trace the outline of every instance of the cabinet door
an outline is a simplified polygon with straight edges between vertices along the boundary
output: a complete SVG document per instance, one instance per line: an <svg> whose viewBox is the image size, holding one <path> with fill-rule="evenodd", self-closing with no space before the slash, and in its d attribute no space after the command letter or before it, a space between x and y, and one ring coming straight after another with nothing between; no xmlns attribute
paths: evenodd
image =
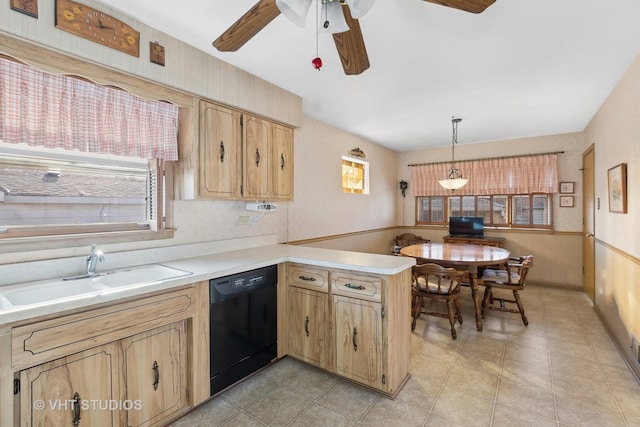
<svg viewBox="0 0 640 427"><path fill-rule="evenodd" d="M267 199L269 195L269 156L270 122L248 115L243 115L243 196L246 198Z"/></svg>
<svg viewBox="0 0 640 427"><path fill-rule="evenodd" d="M200 131L200 196L205 197L216 197L241 198L240 163L241 132L240 121L240 112L202 101L201 106Z"/></svg>
<svg viewBox="0 0 640 427"><path fill-rule="evenodd" d="M307 290L295 287L289 287L289 328L290 352L296 357L321 367L326 367L327 360L327 337L329 330L327 323L328 319L328 295L322 292Z"/></svg>
<svg viewBox="0 0 640 427"><path fill-rule="evenodd" d="M77 426L108 427L118 426L119 387L115 371L118 364L118 351L115 345L107 344L31 368L20 372L21 392L20 401L22 426L57 427L79 425Z"/></svg>
<svg viewBox="0 0 640 427"><path fill-rule="evenodd" d="M122 340L123 362L123 372L127 401L140 402L139 407L127 411L127 426L146 426L153 425L187 405L186 357L185 346L185 322L181 321Z"/></svg>
<svg viewBox="0 0 640 427"><path fill-rule="evenodd" d="M333 295L334 305L336 360L336 373L376 388L382 389L382 326L381 307L380 303Z"/></svg>
<svg viewBox="0 0 640 427"><path fill-rule="evenodd" d="M293 199L293 184L294 180L293 171L293 130L289 128L276 124L272 124L272 157L273 161L271 161L273 185L271 187L272 196L276 199Z"/></svg>

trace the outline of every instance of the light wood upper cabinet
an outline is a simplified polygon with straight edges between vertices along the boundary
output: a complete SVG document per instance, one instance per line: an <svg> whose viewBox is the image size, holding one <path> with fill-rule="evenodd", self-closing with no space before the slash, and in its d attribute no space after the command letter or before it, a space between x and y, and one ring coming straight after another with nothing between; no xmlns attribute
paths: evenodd
<svg viewBox="0 0 640 427"><path fill-rule="evenodd" d="M210 103L202 101L200 107L200 197L241 198L241 164L240 159L241 147L240 143L241 133L241 114L237 111Z"/></svg>
<svg viewBox="0 0 640 427"><path fill-rule="evenodd" d="M269 150L271 137L270 136L270 124L268 121L244 114L243 119L243 196L254 199L264 197L269 194L269 176L271 160Z"/></svg>
<svg viewBox="0 0 640 427"><path fill-rule="evenodd" d="M206 101L200 101L199 170L199 197L203 198L262 201L293 200L293 129L279 124Z"/></svg>
<svg viewBox="0 0 640 427"><path fill-rule="evenodd" d="M250 199L267 200L289 200L293 198L293 130L284 126L246 114L243 117L243 196Z"/></svg>
<svg viewBox="0 0 640 427"><path fill-rule="evenodd" d="M272 194L272 199L279 199L289 200L293 199L294 190L293 185L294 181L293 152L293 129L276 124L272 124L272 151L271 155L274 162L272 162L272 174L273 184L271 188Z"/></svg>

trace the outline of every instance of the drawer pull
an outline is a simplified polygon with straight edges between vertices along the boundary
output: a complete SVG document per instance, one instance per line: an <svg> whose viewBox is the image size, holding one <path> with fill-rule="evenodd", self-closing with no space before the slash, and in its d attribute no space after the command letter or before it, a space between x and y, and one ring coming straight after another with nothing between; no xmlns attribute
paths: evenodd
<svg viewBox="0 0 640 427"><path fill-rule="evenodd" d="M309 321L310 321L308 316L306 316L305 325L305 332L307 337L309 337Z"/></svg>
<svg viewBox="0 0 640 427"><path fill-rule="evenodd" d="M154 381L153 386L154 390L157 390L159 383L159 366L157 362L158 361L154 361L153 366L152 364L152 369L154 373Z"/></svg>
<svg viewBox="0 0 640 427"><path fill-rule="evenodd" d="M299 279L300 279L304 281L312 281L310 282L316 281L316 278L314 277L312 277L301 275L300 274Z"/></svg>
<svg viewBox="0 0 640 427"><path fill-rule="evenodd" d="M358 333L356 328L354 327L352 335L352 340L353 344L354 352L357 351L358 346L357 345L356 336L357 338L357 333Z"/></svg>
<svg viewBox="0 0 640 427"><path fill-rule="evenodd" d="M366 289L365 286L361 285L354 285L350 283L346 283L348 284L345 284L345 287L352 289L358 290L362 290Z"/></svg>
<svg viewBox="0 0 640 427"><path fill-rule="evenodd" d="M220 141L220 154L219 159L220 157L220 162L222 163L224 162L225 152L224 142L222 141Z"/></svg>
<svg viewBox="0 0 640 427"><path fill-rule="evenodd" d="M78 392L75 392L72 399L73 403L73 420L72 422L74 426L78 426L80 424L81 414L81 399Z"/></svg>
<svg viewBox="0 0 640 427"><path fill-rule="evenodd" d="M258 148L256 148L256 163L256 167L259 167L261 158L260 153Z"/></svg>

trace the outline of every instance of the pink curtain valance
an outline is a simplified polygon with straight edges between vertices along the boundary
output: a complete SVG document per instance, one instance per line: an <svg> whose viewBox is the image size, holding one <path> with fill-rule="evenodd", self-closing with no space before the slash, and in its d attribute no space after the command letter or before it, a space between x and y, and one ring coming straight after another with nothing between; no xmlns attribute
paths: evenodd
<svg viewBox="0 0 640 427"><path fill-rule="evenodd" d="M468 185L455 191L455 195L471 195L553 193L557 191L557 154L545 154L537 155L456 162L456 166L463 177L469 179ZM439 179L447 178L451 163L436 163L433 164L411 166L412 196L428 196L451 195L451 191L443 188L438 183Z"/></svg>
<svg viewBox="0 0 640 427"><path fill-rule="evenodd" d="M25 143L29 145L153 159L177 160L178 107L165 102L144 100L123 90L102 86L75 78L44 73L31 67L0 57L0 140L11 143Z"/></svg>

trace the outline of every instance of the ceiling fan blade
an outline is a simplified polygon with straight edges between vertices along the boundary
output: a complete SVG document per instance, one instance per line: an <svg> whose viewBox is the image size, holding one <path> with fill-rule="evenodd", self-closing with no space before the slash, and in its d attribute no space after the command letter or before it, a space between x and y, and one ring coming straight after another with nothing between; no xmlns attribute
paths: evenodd
<svg viewBox="0 0 640 427"><path fill-rule="evenodd" d="M495 2L495 0L424 0L432 3L439 4L445 6L450 7L469 12L476 13L481 13Z"/></svg>
<svg viewBox="0 0 640 427"><path fill-rule="evenodd" d="M229 51L236 51L241 47L280 14L280 11L276 5L275 0L260 0L230 27L213 42L213 46L220 51L228 52Z"/></svg>
<svg viewBox="0 0 640 427"><path fill-rule="evenodd" d="M342 5L344 15L347 23L350 29L345 32L332 34L345 74L350 75L357 75L367 70L370 66L360 26L358 20L353 18L347 5Z"/></svg>

